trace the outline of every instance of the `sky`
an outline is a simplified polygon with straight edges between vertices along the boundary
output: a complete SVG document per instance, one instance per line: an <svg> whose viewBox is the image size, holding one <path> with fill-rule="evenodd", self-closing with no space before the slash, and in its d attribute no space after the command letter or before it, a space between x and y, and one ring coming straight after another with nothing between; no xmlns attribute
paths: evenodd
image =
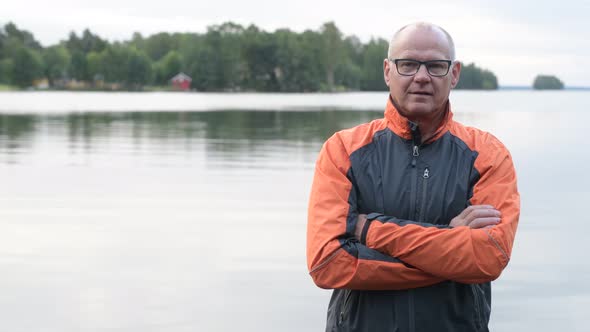
<svg viewBox="0 0 590 332"><path fill-rule="evenodd" d="M139 32L144 36L160 32L205 32L207 27L229 21L245 25L253 24L266 31L287 28L299 32L307 29L318 30L323 23L333 21L345 36L355 35L365 42L373 38L389 39L396 30L406 24L418 21L432 22L445 28L455 40L457 59L467 64L472 62L495 73L501 85L530 85L537 74L555 75L568 86L590 86L590 18L590 0L557 1L535 0L495 0L491 1L465 0L404 0L366 0L362 1L302 0L281 1L277 0L215 0L211 1L189 0L161 1L117 0L52 0L48 1L4 0L0 12L0 25L11 21L21 29L29 30L46 47L67 38L71 30L80 33L86 28L109 41L130 39L134 32Z"/></svg>

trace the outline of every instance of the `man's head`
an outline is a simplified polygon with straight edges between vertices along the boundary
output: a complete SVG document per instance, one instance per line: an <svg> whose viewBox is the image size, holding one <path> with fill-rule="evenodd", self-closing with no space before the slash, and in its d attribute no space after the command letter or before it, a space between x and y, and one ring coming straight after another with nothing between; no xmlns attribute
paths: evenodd
<svg viewBox="0 0 590 332"><path fill-rule="evenodd" d="M388 58L384 60L384 77L395 105L399 112L413 121L420 122L434 120L445 110L451 88L455 87L459 79L461 64L454 59L455 55L454 44L452 38L443 28L427 23L416 23L405 26L395 33L389 45ZM427 62L426 64L412 61L404 61L399 59L406 59ZM446 60L439 62L431 62L435 60ZM449 70L445 75L447 65Z"/></svg>

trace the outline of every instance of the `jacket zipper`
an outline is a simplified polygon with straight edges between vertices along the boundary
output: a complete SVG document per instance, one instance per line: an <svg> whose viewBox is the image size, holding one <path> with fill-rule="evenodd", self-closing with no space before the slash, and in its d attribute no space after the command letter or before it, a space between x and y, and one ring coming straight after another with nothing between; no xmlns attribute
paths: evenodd
<svg viewBox="0 0 590 332"><path fill-rule="evenodd" d="M410 332L414 332L415 330L415 322L414 303L414 289L409 289L408 297L409 311L409 330Z"/></svg>
<svg viewBox="0 0 590 332"><path fill-rule="evenodd" d="M424 221L426 205L427 190L428 186L429 173L429 169L430 168L426 167L423 174L423 180L422 197L421 208L419 213L420 217L418 221L422 222Z"/></svg>
<svg viewBox="0 0 590 332"><path fill-rule="evenodd" d="M416 216L417 191L417 187L418 171L416 166L417 160L418 155L419 157L419 148L416 144L413 147L412 172L412 174L411 179L412 177L411 190L410 209L411 213L414 213L414 219Z"/></svg>
<svg viewBox="0 0 590 332"><path fill-rule="evenodd" d="M478 287L475 283L470 285L472 291L474 295L475 306L476 314L476 320L478 330L481 326L483 321L481 309L479 292L477 288Z"/></svg>
<svg viewBox="0 0 590 332"><path fill-rule="evenodd" d="M344 321L345 317L348 312L351 294L352 294L352 290L346 289L345 291L346 293L345 298L340 312L339 319L339 323L337 324L341 325Z"/></svg>
<svg viewBox="0 0 590 332"><path fill-rule="evenodd" d="M412 159L411 163L412 169L412 178L410 206L410 210L414 215L414 221L418 217L416 208L418 196L417 190L418 174L417 163L417 159L420 154L420 146L422 145L422 141L420 131L417 125L413 123L410 123L410 127L412 134L413 147L412 150ZM408 292L409 326L409 331L414 332L415 330L414 293L414 289L409 289Z"/></svg>

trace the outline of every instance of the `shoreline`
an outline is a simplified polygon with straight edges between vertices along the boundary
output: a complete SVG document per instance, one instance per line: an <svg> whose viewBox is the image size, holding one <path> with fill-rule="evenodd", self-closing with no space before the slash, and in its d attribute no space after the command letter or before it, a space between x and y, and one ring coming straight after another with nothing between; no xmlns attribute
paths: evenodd
<svg viewBox="0 0 590 332"><path fill-rule="evenodd" d="M387 91L373 92L347 92L327 93L323 92L303 93L217 92L170 93L161 91L153 92L49 91L0 91L0 114L52 114L98 112L199 112L232 110L239 111L341 111L349 110L366 111L382 111L387 101ZM521 110L521 105L534 103L539 111L556 109L572 98L580 99L585 106L588 102L585 94L590 90L456 90L450 92L453 112L471 113L486 112L494 112L502 110Z"/></svg>

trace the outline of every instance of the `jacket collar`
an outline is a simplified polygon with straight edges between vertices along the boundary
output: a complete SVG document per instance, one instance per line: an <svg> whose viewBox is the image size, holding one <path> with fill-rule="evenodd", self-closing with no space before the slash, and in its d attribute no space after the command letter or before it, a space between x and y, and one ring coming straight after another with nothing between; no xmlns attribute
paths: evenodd
<svg viewBox="0 0 590 332"><path fill-rule="evenodd" d="M418 126L405 117L401 115L394 105L390 95L388 99L384 114L386 119L388 128L392 130L397 135L405 139L413 139L412 127L416 128ZM447 107L445 114L434 135L428 139L425 143L433 141L441 137L449 129L453 116L451 109L450 102L447 102Z"/></svg>

